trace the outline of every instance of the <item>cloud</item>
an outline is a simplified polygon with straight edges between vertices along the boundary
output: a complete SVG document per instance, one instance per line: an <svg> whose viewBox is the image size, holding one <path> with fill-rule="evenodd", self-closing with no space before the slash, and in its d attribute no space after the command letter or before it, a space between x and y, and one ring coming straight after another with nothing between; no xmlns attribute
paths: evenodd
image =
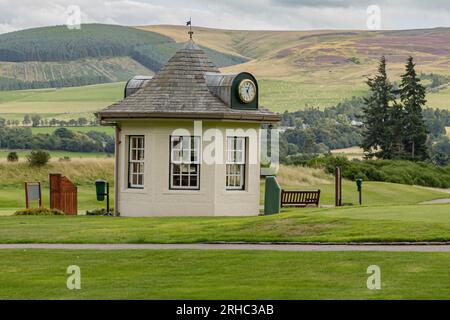
<svg viewBox="0 0 450 320"><path fill-rule="evenodd" d="M66 10L69 5L78 5L82 9L82 23L105 23L126 25L173 24L181 25L191 16L195 25L229 29L262 29L285 30L320 29L365 29L367 17L366 9L368 5L375 4L380 6L382 13L382 25L384 29L405 29L444 26L450 27L450 1L446 0L421 1L417 0L280 0L232 0L222 1L200 0L41 0L0 0L0 33L34 27L65 24L67 19Z"/></svg>

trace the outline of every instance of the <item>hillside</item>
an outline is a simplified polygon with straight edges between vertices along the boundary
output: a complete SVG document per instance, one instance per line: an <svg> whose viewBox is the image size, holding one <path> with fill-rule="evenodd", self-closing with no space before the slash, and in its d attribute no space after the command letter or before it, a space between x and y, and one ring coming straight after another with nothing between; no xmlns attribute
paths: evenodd
<svg viewBox="0 0 450 320"><path fill-rule="evenodd" d="M0 35L0 90L45 88L50 87L63 87L84 85L109 82L124 81L137 74L150 74L159 70L181 45L168 37L157 33L144 31L133 28L111 25L88 24L82 26L80 30L70 30L64 26L50 27L31 29ZM246 61L244 58L215 51L205 47L205 51L218 66L228 66Z"/></svg>
<svg viewBox="0 0 450 320"><path fill-rule="evenodd" d="M275 111L294 110L309 105L321 107L330 106L346 98L363 95L366 91L365 79L376 71L377 61L381 55L385 55L389 64L388 69L393 80L398 81L407 57L411 55L415 58L419 72L446 76L450 75L450 28L416 30L394 31L334 31L330 30L312 31L239 31L196 28L195 39L197 43L222 52L241 56L250 60L246 63L221 69L225 72L232 72L244 70L254 73L258 77L266 81L262 83L262 99L268 107ZM447 78L446 82L428 96L430 107L450 108L450 82ZM183 40L185 28L176 26L150 26L137 28L167 36L177 41Z"/></svg>
<svg viewBox="0 0 450 320"><path fill-rule="evenodd" d="M332 106L353 96L363 96L367 91L366 78L375 73L379 56L386 54L389 64L389 72L392 79L397 82L408 54L415 56L418 71L423 74L423 82L430 88L427 95L428 107L450 109L450 29L439 29L371 32L367 31L236 31L212 29L195 27L194 39L224 72L251 71L259 78L261 101L263 105L276 112L293 111L309 106L324 108ZM64 27L40 28L0 35L0 88L7 89L31 89L43 87L75 86L109 82L121 82L136 74L153 74L187 39L186 26L146 26L133 28L103 25L84 25L79 34ZM90 97L92 92L98 90L97 96L103 96L102 100L89 101L72 93L84 96L85 88L64 89L47 96L47 91L31 90L26 93L13 92L0 99L0 116L9 119L23 119L23 113L42 113L45 117L70 118L79 116L92 117L92 113L123 97L123 83L113 83L108 85L88 87L86 97ZM5 59L13 60L9 54L14 49L24 61L1 61ZM42 60L61 59L63 61L26 61L38 57ZM71 46L76 43L78 48L69 54ZM438 78L438 85L433 86L433 76ZM55 44L60 44L68 50L62 50ZM23 48L33 48L30 53Z"/></svg>

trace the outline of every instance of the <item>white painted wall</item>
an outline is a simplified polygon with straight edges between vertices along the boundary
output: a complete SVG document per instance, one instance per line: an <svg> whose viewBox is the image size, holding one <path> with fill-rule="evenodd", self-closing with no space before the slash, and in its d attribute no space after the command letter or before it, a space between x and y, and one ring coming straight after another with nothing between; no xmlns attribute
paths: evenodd
<svg viewBox="0 0 450 320"><path fill-rule="evenodd" d="M223 135L223 147L226 147L226 135L227 129L244 129L238 135L248 137L247 154L246 188L242 191L232 191L226 190L225 152L223 152L223 164L206 164L204 158L200 169L200 190L169 190L169 164L170 136L176 128L184 128L188 130L194 135L194 122L188 120L184 121L162 120L138 120L120 122L119 168L118 181L115 186L119 188L116 206L121 216L254 216L259 214L260 172L260 123L240 123L224 121L202 121L203 132L211 128L217 128ZM128 189L128 139L129 135L143 135L145 139L145 168L144 189ZM209 146L209 141L202 141L203 150ZM252 165L249 161L249 157L254 157ZM256 135L251 134L256 131Z"/></svg>

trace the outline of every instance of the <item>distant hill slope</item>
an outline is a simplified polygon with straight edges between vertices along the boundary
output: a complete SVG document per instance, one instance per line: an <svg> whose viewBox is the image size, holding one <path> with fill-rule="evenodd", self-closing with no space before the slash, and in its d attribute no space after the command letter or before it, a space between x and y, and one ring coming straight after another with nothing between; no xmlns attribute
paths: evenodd
<svg viewBox="0 0 450 320"><path fill-rule="evenodd" d="M442 28L418 30L390 31L347 31L343 30L297 31L243 31L202 28L196 28L195 41L201 45L223 52L251 59L245 66L257 72L260 76L272 78L295 76L300 72L334 68L348 68L363 69L363 74L368 68L373 69L373 64L382 55L386 56L393 69L404 63L408 56L414 56L418 64L426 71L450 74L450 28ZM140 29L158 33L179 41L183 38L185 27L160 25L158 26L136 27Z"/></svg>
<svg viewBox="0 0 450 320"><path fill-rule="evenodd" d="M398 82L408 56L414 56L418 71L429 75L423 79L425 84L431 84L430 74L442 75L445 80L428 95L429 106L450 109L450 85L448 75L450 75L450 28L395 31L362 31L340 30L300 31L245 31L212 29L196 27L194 38L197 43L219 51L249 59L247 63L223 68L224 72L248 71L254 73L261 81L261 100L266 106L275 111L294 110L302 108L306 105L321 107L331 106L344 99L362 95L367 92L366 79L376 72L379 57L383 55L387 57L389 74L392 80ZM142 26L137 28L165 35L177 41L182 41L186 28L182 26L157 25L159 26Z"/></svg>
<svg viewBox="0 0 450 320"><path fill-rule="evenodd" d="M82 26L80 30L70 30L64 26L49 27L25 30L0 35L0 89L17 89L72 86L125 80L135 74L150 74L159 70L181 45L169 37L157 33L144 31L133 28L114 25L88 24ZM205 48L206 52L218 66L222 67L245 62L245 58L228 54Z"/></svg>

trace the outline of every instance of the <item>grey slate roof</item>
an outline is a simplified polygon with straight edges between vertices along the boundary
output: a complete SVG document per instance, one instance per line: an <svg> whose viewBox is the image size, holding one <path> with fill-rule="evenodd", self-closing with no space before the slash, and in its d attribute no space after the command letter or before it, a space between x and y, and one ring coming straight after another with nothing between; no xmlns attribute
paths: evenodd
<svg viewBox="0 0 450 320"><path fill-rule="evenodd" d="M168 118L191 119L226 119L268 122L276 122L280 120L280 116L265 109L253 110L241 110L233 109L227 105L209 90L204 77L205 73L219 73L217 67L211 62L203 51L190 40L185 46L174 55L160 72L139 91L123 100L116 103L97 113L98 118L102 121L112 121L120 119L141 118Z"/></svg>

